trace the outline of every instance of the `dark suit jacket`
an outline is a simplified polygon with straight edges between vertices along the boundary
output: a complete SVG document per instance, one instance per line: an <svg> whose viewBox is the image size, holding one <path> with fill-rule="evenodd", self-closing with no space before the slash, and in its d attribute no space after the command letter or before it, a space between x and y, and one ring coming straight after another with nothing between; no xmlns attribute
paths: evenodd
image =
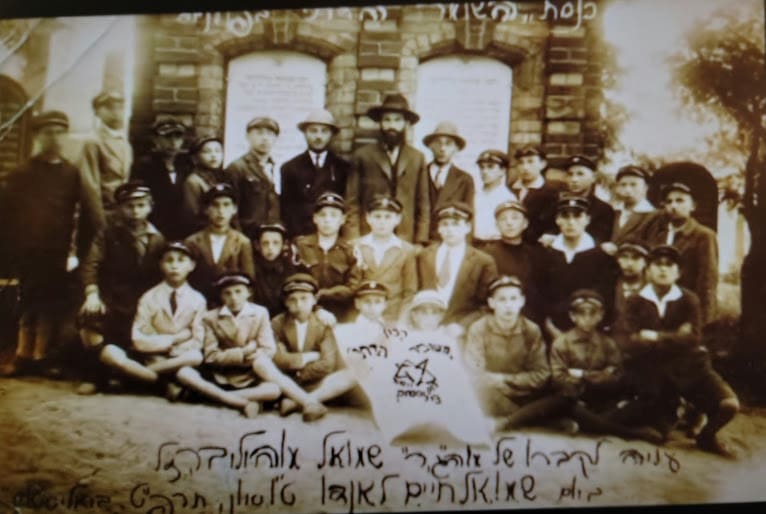
<svg viewBox="0 0 766 514"><path fill-rule="evenodd" d="M122 222L114 221L97 234L86 257L79 269L84 287L97 284L101 299L109 309L125 314L134 313L141 295L160 281L159 258L165 243L164 237L158 233L149 233L146 253L142 257L137 253L134 237L130 231Z"/></svg>
<svg viewBox="0 0 766 514"><path fill-rule="evenodd" d="M183 200L183 185L191 171L192 167L187 155L179 155L175 162L176 179L175 183L171 182L170 176L160 155L154 153L137 162L132 171L131 178L141 180L151 189L154 205L149 219L164 236L171 241L184 239L192 230L184 213Z"/></svg>
<svg viewBox="0 0 766 514"><path fill-rule="evenodd" d="M280 369L289 373L300 383L308 383L317 382L338 368L338 352L333 330L321 322L314 313L309 316L304 346L302 350L298 350L297 332L294 319L288 312L279 315L272 320L272 326L277 346L277 351L273 359L274 364ZM308 352L320 352L320 359L310 363L301 369L298 360L302 354Z"/></svg>
<svg viewBox="0 0 766 514"><path fill-rule="evenodd" d="M277 193L274 185L252 152L248 152L230 164L225 171L234 184L238 199L238 217L243 233L253 240L256 236L258 225L280 221L280 198Z"/></svg>
<svg viewBox="0 0 766 514"><path fill-rule="evenodd" d="M586 230L594 238L597 243L601 243L610 240L614 223L614 209L607 203L595 196L592 192L589 197L590 205L590 212L591 220Z"/></svg>
<svg viewBox="0 0 766 514"><path fill-rule="evenodd" d="M497 275L497 269L493 259L485 253L470 246L467 246L445 314L445 323L454 322L459 322L472 314L477 315L486 302L488 287ZM417 255L417 265L419 289L437 289L438 283L436 268L436 257L439 244L432 244Z"/></svg>
<svg viewBox="0 0 766 514"><path fill-rule="evenodd" d="M350 164L329 150L322 169L316 169L307 150L283 164L281 171L282 188L281 193L281 218L291 237L312 233L314 229L312 218L315 200L323 193L333 192L343 196L345 192L346 181L349 170Z"/></svg>
<svg viewBox="0 0 766 514"><path fill-rule="evenodd" d="M701 303L703 324L715 320L717 307L718 262L718 245L716 233L691 217L688 223L681 232L676 232L673 246L679 251L681 259L679 285L694 292ZM650 246L663 245L667 241L669 218L666 213L662 212L651 219L646 229L647 241Z"/></svg>
<svg viewBox="0 0 766 514"><path fill-rule="evenodd" d="M618 225L620 214L620 210L614 212L614 220L611 241L618 245L628 239L634 239L645 243L647 235L646 233L647 227L651 220L656 214L655 212L635 212L630 215L624 226L620 227Z"/></svg>
<svg viewBox="0 0 766 514"><path fill-rule="evenodd" d="M204 294L210 303L219 304L215 289L212 284L223 272L242 272L254 279L254 268L251 242L245 235L231 228L225 241L219 261L215 262L210 241L208 229L194 233L184 241L196 258L196 266L189 279L190 285Z"/></svg>
<svg viewBox="0 0 766 514"><path fill-rule="evenodd" d="M530 189L522 201L522 204L527 208L529 224L524 234L525 241L532 242L537 242L540 237L546 233L556 233L558 230L555 223L557 198L560 190L554 186L550 185L546 182L541 188L535 189Z"/></svg>
<svg viewBox="0 0 766 514"><path fill-rule="evenodd" d="M470 206L474 205L475 186L473 178L468 173L452 164L448 170L444 186L439 190L433 182L426 166L426 174L428 175L429 191L429 198L432 209L432 213L437 210L440 206L449 202L459 201L465 203ZM430 239L434 241L438 240L437 225L436 217L432 217L431 222Z"/></svg>
<svg viewBox="0 0 766 514"><path fill-rule="evenodd" d="M392 166L381 143L372 143L357 150L352 158L351 169L347 180L345 196L347 211L347 220L344 226L344 235L346 239L354 239L369 232L364 216L366 206L376 194L386 194L396 197L403 205L402 222L397 230L397 235L409 242L424 243L429 239L431 212L431 205L429 195L429 179L425 166L424 154L406 144L401 148L396 165Z"/></svg>

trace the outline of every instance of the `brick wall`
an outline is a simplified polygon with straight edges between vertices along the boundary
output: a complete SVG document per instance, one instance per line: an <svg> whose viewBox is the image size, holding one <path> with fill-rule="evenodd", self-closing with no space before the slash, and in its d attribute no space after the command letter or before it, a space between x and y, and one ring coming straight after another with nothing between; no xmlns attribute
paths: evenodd
<svg viewBox="0 0 766 514"><path fill-rule="evenodd" d="M180 20L178 16L145 17L140 24L138 59L143 65L137 75L131 133L138 152L148 150L148 128L157 116L178 115L199 134L222 133L224 119L226 62L233 57L258 50L281 49L305 52L327 62L326 106L336 117L342 129L334 144L343 155L376 137L377 126L364 115L368 108L381 102L386 94L400 91L412 101L416 94L418 65L425 60L454 53L484 55L496 58L514 68L508 152L524 144L541 144L549 154L554 165L573 153L583 152L597 158L602 150L599 107L601 99L598 31L587 23L575 30L572 20L552 21L543 17L554 2L529 4L518 3L519 11L513 21L455 15L436 5L388 6L385 19L354 9L324 11L313 19L295 11L272 11L265 15L257 13L227 19L222 15L212 19Z"/></svg>

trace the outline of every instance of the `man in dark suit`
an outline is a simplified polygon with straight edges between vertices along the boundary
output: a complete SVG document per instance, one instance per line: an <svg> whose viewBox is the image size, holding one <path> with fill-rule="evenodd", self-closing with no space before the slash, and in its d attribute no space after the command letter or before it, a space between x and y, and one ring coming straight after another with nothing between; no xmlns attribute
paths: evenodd
<svg viewBox="0 0 766 514"><path fill-rule="evenodd" d="M303 132L308 146L307 150L288 161L282 167L281 218L290 236L293 237L313 233L314 227L312 219L316 200L322 193L333 192L342 196L345 191L346 178L351 165L328 148L333 136L338 133L339 129L332 114L324 109L311 112L304 121L298 124L298 128Z"/></svg>
<svg viewBox="0 0 766 514"><path fill-rule="evenodd" d="M427 165L429 180L429 199L434 210L447 203L457 201L473 206L475 190L474 180L469 174L452 163L453 156L465 147L466 141L460 136L454 123L447 121L438 123L433 132L423 137L423 142L432 152L434 160ZM435 219L432 219L430 235L431 240L438 240L437 225Z"/></svg>
<svg viewBox="0 0 766 514"><path fill-rule="evenodd" d="M402 221L397 230L397 235L409 242L421 244L427 243L429 239L431 208L428 177L423 154L405 142L406 127L419 121L419 116L409 109L407 100L400 94L386 96L382 105L369 109L367 116L380 124L381 141L364 146L356 151L352 159L351 168L346 185L345 200L347 208L347 219L344 229L344 236L348 239L354 239L369 232L369 227L364 218L364 210L375 195L391 195L403 205Z"/></svg>
<svg viewBox="0 0 766 514"><path fill-rule="evenodd" d="M182 239L188 235L190 228L185 220L183 208L183 185L192 168L188 155L181 153L187 128L179 121L171 118L156 121L153 126L155 150L150 154L136 163L131 174L131 179L141 181L150 188L154 204L153 210L149 220L169 241Z"/></svg>
<svg viewBox="0 0 766 514"><path fill-rule="evenodd" d="M600 199L595 195L596 163L583 155L577 155L570 158L566 165L567 173L567 186L569 194L583 197L587 199L590 206L589 211L590 222L587 228L588 233L599 243L609 241L612 232L614 221L614 210L609 204Z"/></svg>
<svg viewBox="0 0 766 514"><path fill-rule="evenodd" d="M487 254L468 245L467 238L471 231L472 207L461 202L452 202L441 207L436 213L441 243L436 243L423 250L417 257L417 266L419 289L435 289L442 297L447 305L444 323L457 322L466 326L481 315L480 311L486 301L488 287L497 275L497 270L494 260Z"/></svg>
<svg viewBox="0 0 766 514"><path fill-rule="evenodd" d="M238 198L240 225L243 233L252 240L257 236L258 227L262 224L278 222L280 215L281 170L277 167L271 155L272 148L280 132L279 124L273 119L266 117L256 117L247 124L246 129L250 151L234 161L226 168L226 174L232 179Z"/></svg>
<svg viewBox="0 0 766 514"><path fill-rule="evenodd" d="M647 199L648 181L649 175L645 169L631 165L622 167L616 175L616 195L623 205L615 213L614 223L611 240L616 246L629 239L645 241L646 237L645 231L648 223L655 211L654 207Z"/></svg>
<svg viewBox="0 0 766 514"><path fill-rule="evenodd" d="M546 182L543 173L547 166L546 154L535 146L525 146L516 151L514 156L518 164L519 176L510 188L527 210L529 224L524 233L524 240L530 242L537 242L541 235L556 232L555 218L556 214L556 207L559 189Z"/></svg>

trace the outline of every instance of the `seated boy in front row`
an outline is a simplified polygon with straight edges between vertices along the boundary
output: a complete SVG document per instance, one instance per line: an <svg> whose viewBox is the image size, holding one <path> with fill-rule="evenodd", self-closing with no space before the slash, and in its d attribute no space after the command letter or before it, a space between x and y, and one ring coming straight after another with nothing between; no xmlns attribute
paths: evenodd
<svg viewBox="0 0 766 514"><path fill-rule="evenodd" d="M317 301L316 296L319 289L318 282L309 274L295 274L287 279L283 287L283 291L287 312L279 315L272 322L277 348L273 363L291 379L279 384L286 397L280 406L280 414L286 415L302 407L304 421L312 421L320 418L328 412L323 402L336 398L351 390L357 384L349 370L339 368L340 359L334 334L332 328L322 322L314 311Z"/></svg>
<svg viewBox="0 0 766 514"><path fill-rule="evenodd" d="M164 248L160 257L160 269L164 280L143 294L139 300L136 315L132 326L131 335L134 351L129 352L113 344L108 344L101 353L101 361L132 377L147 382L156 382L161 374L177 378L184 373L184 368L199 366L203 362L202 348L204 332L202 318L206 310L206 301L202 295L188 285L187 279L195 266L191 251L182 242L170 242ZM168 386L168 394L175 397L179 388L172 379Z"/></svg>
<svg viewBox="0 0 766 514"><path fill-rule="evenodd" d="M696 438L697 446L704 450L729 456L731 452L717 438L717 432L734 417L739 408L737 396L731 388L713 368L709 353L701 344L702 313L698 297L691 291L678 286L680 254L674 247L663 245L653 248L648 256L647 275L648 284L627 300L625 315L616 328L617 339L626 357L625 368L629 384L637 395L637 399L624 408L617 418L626 424L651 412L658 423L674 419L680 395L708 416L707 423Z"/></svg>

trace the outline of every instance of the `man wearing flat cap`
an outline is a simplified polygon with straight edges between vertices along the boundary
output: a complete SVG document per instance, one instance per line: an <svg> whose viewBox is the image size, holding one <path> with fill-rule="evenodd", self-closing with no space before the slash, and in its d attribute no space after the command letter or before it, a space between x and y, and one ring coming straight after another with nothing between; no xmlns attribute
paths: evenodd
<svg viewBox="0 0 766 514"><path fill-rule="evenodd" d="M93 98L92 105L97 121L96 131L84 143L76 164L83 176L84 182L101 196L99 215L105 216L114 210L116 203L114 196L116 188L128 181L133 160L133 151L124 131L125 117L125 102L121 93L113 91L105 91Z"/></svg>
<svg viewBox="0 0 766 514"><path fill-rule="evenodd" d="M320 109L308 114L305 120L298 124L298 128L304 135L307 145L307 150L283 164L282 169L281 217L290 237L312 233L314 228L312 219L315 202L321 193L332 192L343 196L350 164L328 148L333 138L340 130L332 114L328 110Z"/></svg>
<svg viewBox="0 0 766 514"><path fill-rule="evenodd" d="M428 177L424 155L406 142L406 128L419 120L418 114L410 110L406 98L399 94L386 96L382 105L370 109L367 114L370 119L379 123L381 140L359 148L354 154L346 187L345 198L348 211L344 232L346 239L354 239L369 232L369 227L364 218L365 209L375 194L385 194L394 197L403 205L402 222L397 230L397 235L411 243L426 244L429 239L431 208Z"/></svg>
<svg viewBox="0 0 766 514"><path fill-rule="evenodd" d="M686 183L674 182L662 188L663 210L650 220L646 228L646 240L649 245L665 244L674 246L680 253L680 276L679 285L692 291L698 296L702 309L703 324L715 321L717 313L718 258L718 240L715 232L694 219L693 214L696 207L693 191Z"/></svg>
<svg viewBox="0 0 766 514"><path fill-rule="evenodd" d="M639 166L631 165L620 168L616 176L616 195L621 204L615 215L611 241L617 245L629 238L644 240L646 236L645 232L647 224L655 211L654 207L647 199L649 173Z"/></svg>
<svg viewBox="0 0 766 514"><path fill-rule="evenodd" d="M38 153L17 169L11 172L0 202L0 217L2 221L0 244L11 272L20 279L22 297L21 314L15 358L0 374L9 374L17 371L17 364L21 366L40 363L47 357L50 345L55 343L59 330L67 318L72 300L68 293L72 288L74 278L70 273L84 257L91 241L75 236L77 232L92 235L99 227L90 225L96 218L97 195L84 182L79 170L61 155L69 127L68 117L61 111L48 111L34 117L32 123ZM79 225L76 221L76 212L79 207Z"/></svg>
<svg viewBox="0 0 766 514"><path fill-rule="evenodd" d="M529 225L524 233L525 240L531 242L537 242L542 234L555 232L555 225L556 203L559 192L559 188L552 185L546 181L543 173L547 166L546 154L539 148L535 146L524 146L515 152L514 157L517 163L519 174L517 179L511 184L510 188L527 210Z"/></svg>
<svg viewBox="0 0 766 514"><path fill-rule="evenodd" d="M599 243L610 240L614 223L614 210L609 204L598 198L595 194L595 184L597 176L597 165L592 159L582 155L575 155L566 162L568 194L580 196L586 198L589 203L589 210L590 222L587 228L588 233Z"/></svg>
<svg viewBox="0 0 766 514"><path fill-rule="evenodd" d="M245 154L231 163L226 169L226 173L231 177L236 189L239 202L239 218L242 231L253 240L260 224L280 222L280 196L282 183L280 170L271 155L272 150L280 132L280 127L276 121L268 117L261 116L253 119L246 125L246 133L250 150Z"/></svg>
<svg viewBox="0 0 766 514"><path fill-rule="evenodd" d="M140 180L150 188L154 202L154 207L150 220L168 240L180 240L189 234L188 224L184 219L183 198L183 184L191 172L192 165L187 154L182 149L188 128L178 118L159 118L153 125L154 149L149 155L135 163L131 175L131 180Z"/></svg>
<svg viewBox="0 0 766 514"><path fill-rule="evenodd" d="M473 206L475 190L474 180L468 173L456 166L453 162L453 158L457 153L465 148L466 141L458 132L457 126L449 121L441 121L432 132L423 138L423 144L430 149L433 155L433 159L427 166L429 178L430 203L433 209L437 209L442 205L454 201L459 201ZM431 240L438 239L435 220L432 218L431 229Z"/></svg>

